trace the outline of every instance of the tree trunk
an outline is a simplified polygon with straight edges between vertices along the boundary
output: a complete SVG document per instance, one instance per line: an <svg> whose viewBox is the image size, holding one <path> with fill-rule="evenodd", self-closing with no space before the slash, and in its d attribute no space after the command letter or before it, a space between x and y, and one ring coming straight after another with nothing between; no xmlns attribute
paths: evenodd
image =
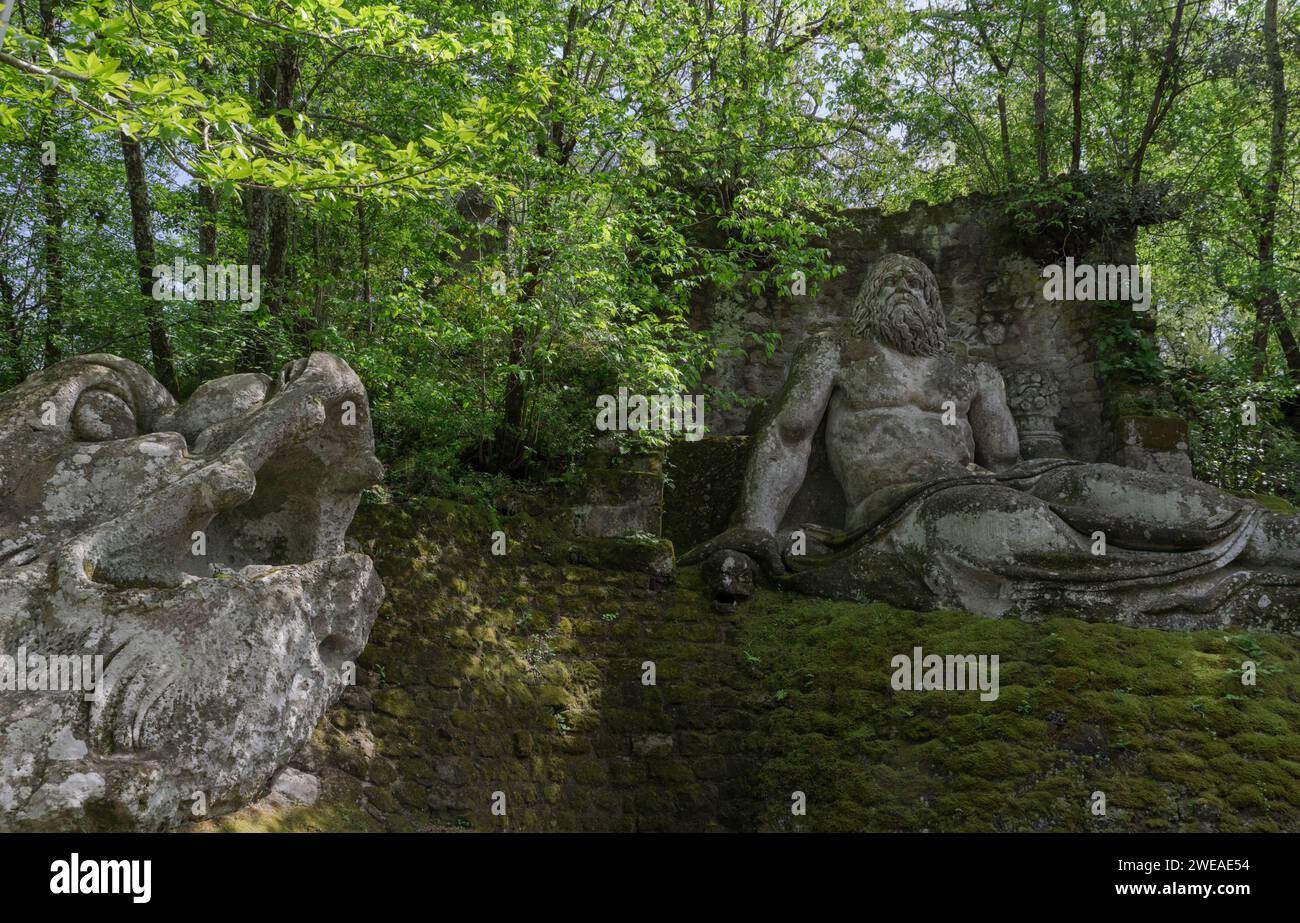
<svg viewBox="0 0 1300 923"><path fill-rule="evenodd" d="M55 143L54 116L53 110L43 124L50 130L40 132L37 155L40 159L40 178L43 219L43 264L45 287L42 300L45 318L43 353L44 366L50 366L62 357L62 337L65 307L63 248L63 231L64 213L59 191L60 173L57 161L57 146L46 151L45 142ZM52 48L60 44L55 32L56 20L53 0L40 0L41 35Z"/></svg>
<svg viewBox="0 0 1300 923"><path fill-rule="evenodd" d="M1004 173L1008 187L1014 187L1016 183L1016 172L1011 151L1009 129L1007 105L1004 85L1000 85L997 94L997 102Z"/></svg>
<svg viewBox="0 0 1300 923"><path fill-rule="evenodd" d="M121 133L120 139L125 169L139 284L148 330L155 375L158 381L174 395L180 394L170 340L165 327L161 304L152 294L154 280L152 269L156 262L149 195L144 160L139 143Z"/></svg>
<svg viewBox="0 0 1300 923"><path fill-rule="evenodd" d="M1288 114L1284 67L1278 40L1277 17L1277 0L1266 0L1263 28L1266 64L1271 95L1271 123L1269 160L1259 204L1259 225L1257 233L1257 258L1259 281L1255 304L1254 371L1257 378L1263 376L1270 326L1276 330L1292 380L1300 382L1300 349L1283 311L1276 276L1275 249L1278 207L1282 177L1286 167L1286 129ZM1289 401L1285 408L1289 420L1295 420L1297 401Z"/></svg>
<svg viewBox="0 0 1300 923"><path fill-rule="evenodd" d="M1074 13L1076 20L1075 45L1071 76L1072 129L1071 138L1071 152L1070 173L1078 172L1081 167L1082 153L1082 135L1083 113L1081 97L1084 71L1084 60L1088 34L1086 17L1075 2Z"/></svg>
<svg viewBox="0 0 1300 923"><path fill-rule="evenodd" d="M322 264L322 225L318 215L311 215L313 300L312 322L316 330L323 329L328 326L326 288L322 280L330 280L334 278L337 268L337 249L331 245L332 232L327 228L324 232L326 238L324 248L330 255L328 270Z"/></svg>
<svg viewBox="0 0 1300 923"><path fill-rule="evenodd" d="M200 262L205 265L217 265L218 231L217 223L220 206L219 196L214 188L206 184L199 184L196 195L199 215L198 238L198 247ZM207 350L198 352L194 373L199 381L206 381L220 374L222 360ZM224 320L220 302L210 301L204 314L204 322L211 331L215 332L221 329Z"/></svg>
<svg viewBox="0 0 1300 923"><path fill-rule="evenodd" d="M1046 10L1043 0L1039 1L1036 12L1037 38L1037 79L1034 97L1034 129L1036 145L1038 179L1040 183L1045 183L1049 175L1047 136L1047 91L1045 62L1047 50L1046 43Z"/></svg>
<svg viewBox="0 0 1300 923"><path fill-rule="evenodd" d="M8 388L22 381L26 376L26 370L22 355L22 327L19 317L16 293L8 277L0 272L0 337L4 340L5 370L0 376L0 387Z"/></svg>
<svg viewBox="0 0 1300 923"><path fill-rule="evenodd" d="M356 206L358 226L359 253L362 272L361 285L361 298L366 307L366 324L367 334L374 334L374 320L370 276L369 227L367 223L365 205L364 201L359 201Z"/></svg>
<svg viewBox="0 0 1300 923"><path fill-rule="evenodd" d="M1006 89L1007 81L1018 54L1025 21L1023 11L1018 19L1016 34L1005 59L1000 55L987 29L978 5L972 0L968 0L968 10L973 18L981 44L999 78L996 99L1003 166L1006 185L1013 188L1017 182L1017 173L1011 149Z"/></svg>
<svg viewBox="0 0 1300 923"><path fill-rule="evenodd" d="M217 253L217 220L219 212L219 198L215 190L209 185L201 184L198 189L198 201L200 212L200 223L198 231L199 253L204 262L208 264L215 264Z"/></svg>
<svg viewBox="0 0 1300 923"><path fill-rule="evenodd" d="M40 168L40 178L43 216L43 263L45 286L42 301L45 318L43 357L45 367L58 362L62 356L62 338L64 306L63 228L64 214L59 192L59 170L56 158L49 163L44 163L44 150L39 155L43 158ZM53 140L51 136L43 136L42 141Z"/></svg>
<svg viewBox="0 0 1300 923"><path fill-rule="evenodd" d="M1178 0L1166 45L1159 75L1142 133L1139 138L1131 167L1131 185L1134 189L1139 185L1146 152L1163 116L1166 102L1165 96L1178 61L1178 43L1180 39L1183 14L1187 0Z"/></svg>
<svg viewBox="0 0 1300 923"><path fill-rule="evenodd" d="M493 464L498 470L511 474L521 474L525 466L528 437L528 381L525 374L525 364L529 359L529 341L533 333L517 320L512 328L508 358L509 367L503 403L503 417L492 439ZM549 122L548 130L539 136L536 147L537 157L562 168L567 167L577 141L567 137L567 125L555 115L556 108L554 97L548 112ZM524 267L524 280L517 303L525 304L536 297L541 284L541 275L554 250L544 246L536 252ZM566 27L566 37L557 67L557 85L564 89L576 49L578 21L577 4L569 8ZM504 214L497 221L507 253L512 226ZM538 239L549 240L550 222L544 214L539 220ZM744 30L748 29L747 9L742 7Z"/></svg>
<svg viewBox="0 0 1300 923"><path fill-rule="evenodd" d="M261 302L270 315L279 316L283 310L284 278L289 240L290 209L287 199L282 193L255 188L249 191L247 209L249 229L248 264L259 266L262 291ZM280 45L275 58L264 66L258 76L257 94L264 114L289 108L299 74L300 63L296 44L287 39ZM239 360L246 368L266 368L274 358L269 344L259 336L255 328L250 330ZM293 122L289 116L276 116L286 134L292 134ZM302 326L294 324L295 332Z"/></svg>
<svg viewBox="0 0 1300 923"><path fill-rule="evenodd" d="M217 253L217 221L220 203L220 197L212 185L200 184L197 191L200 224L198 234L200 255L207 264L215 264ZM200 69L203 76L200 81L200 86L206 90L214 69L210 61L205 60L201 64ZM205 120L200 120L204 150L210 150L208 140L209 123Z"/></svg>

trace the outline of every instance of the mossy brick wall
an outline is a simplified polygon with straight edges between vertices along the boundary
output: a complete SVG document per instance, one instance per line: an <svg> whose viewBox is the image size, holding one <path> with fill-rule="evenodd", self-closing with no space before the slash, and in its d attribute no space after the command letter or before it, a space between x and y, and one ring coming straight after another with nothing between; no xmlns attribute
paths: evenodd
<svg viewBox="0 0 1300 923"><path fill-rule="evenodd" d="M616 452L597 449L590 452L583 469L583 500L573 508L575 530L589 537L616 537L634 533L657 535L661 533L664 485L662 454L657 452L623 455Z"/></svg>
<svg viewBox="0 0 1300 923"><path fill-rule="evenodd" d="M293 763L321 779L322 798L312 807L253 808L196 825L206 830L303 830L1244 831L1300 831L1300 639L1239 631L1165 632L1059 618L1032 624L953 612L915 613L877 604L834 602L763 590L731 616L713 612L702 597L697 569L681 569L674 584L646 575L655 545L607 540L596 547L568 541L546 521L523 515L499 521L481 510L435 501L415 506L367 507L358 517L351 539L373 555L389 589L358 678ZM1000 655L1000 696L985 703L976 693L896 692L890 687L891 657L920 645L927 653ZM493 561L487 536L497 527L511 536L512 554ZM1258 684L1242 686L1240 667L1247 658L1258 665ZM1107 815L1093 816L1088 801L1096 790L1107 794ZM641 663L656 661L658 685L641 686ZM491 792L506 792L506 817L490 814ZM789 810L795 790L807 797L806 816ZM572 564L570 558L604 562L602 567Z"/></svg>
<svg viewBox="0 0 1300 923"><path fill-rule="evenodd" d="M695 585L673 585L643 571L663 543L602 541L595 547L569 541L550 522L525 515L500 520L479 509L432 501L418 506L376 506L363 509L351 533L376 562L389 592L363 657L360 681L330 713L301 764L323 776L332 797L359 804L368 826L390 830L684 830L745 829L752 817L752 755L758 745L750 676L731 638L735 623L708 611ZM491 533L499 528L508 536L507 555L491 555ZM505 793L505 817L492 814L493 792ZM642 684L644 662L655 663L656 685ZM573 560L602 561L604 568L575 564Z"/></svg>

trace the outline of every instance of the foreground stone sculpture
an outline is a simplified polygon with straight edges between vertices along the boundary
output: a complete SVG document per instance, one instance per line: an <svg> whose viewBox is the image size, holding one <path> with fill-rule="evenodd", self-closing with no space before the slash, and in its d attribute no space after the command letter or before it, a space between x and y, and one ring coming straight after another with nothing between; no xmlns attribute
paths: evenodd
<svg viewBox="0 0 1300 923"><path fill-rule="evenodd" d="M832 598L881 599L910 609L958 608L989 616L1030 617L1074 612L1089 618L1173 629L1237 624L1293 632L1300 616L1300 517L1276 514L1187 477L1060 459L1023 460L1002 377L992 366L950 354L936 281L923 262L892 254L873 267L854 306L851 332L810 336L799 349L769 421L756 437L733 527L683 556L682 563L710 562L721 603L732 602L756 563L783 587ZM776 538L786 511L805 477L814 439L824 421L826 456L848 503L843 530L805 524L806 554L799 554L788 531Z"/></svg>
<svg viewBox="0 0 1300 923"><path fill-rule="evenodd" d="M219 815L258 797L304 742L347 680L347 664L362 651L384 592L368 556L344 552L343 540L363 488L380 479L365 391L349 365L328 353L287 364L275 382L263 375L236 375L203 384L182 407L139 365L107 354L82 356L51 366L0 397L0 829L161 829L194 818L196 805Z"/></svg>

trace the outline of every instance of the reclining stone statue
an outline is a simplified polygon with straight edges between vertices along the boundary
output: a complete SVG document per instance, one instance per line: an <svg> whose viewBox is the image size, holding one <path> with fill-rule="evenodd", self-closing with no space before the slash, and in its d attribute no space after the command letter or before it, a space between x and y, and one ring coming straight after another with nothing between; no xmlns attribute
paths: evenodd
<svg viewBox="0 0 1300 923"><path fill-rule="evenodd" d="M363 650L384 591L368 556L344 552L343 539L364 488L380 478L364 387L346 363L328 353L287 364L276 381L259 374L234 375L205 383L181 406L141 367L111 355L86 355L52 365L0 397L0 830L161 829L206 814L223 814L257 798L305 741L350 677L349 662Z"/></svg>
<svg viewBox="0 0 1300 923"><path fill-rule="evenodd" d="M912 609L957 608L988 616L1037 617L1057 613L1144 626L1190 628L1235 624L1294 632L1300 612L1300 517L1279 514L1190 478L1065 459L1022 460L1002 377L991 365L955 356L949 348L937 285L929 268L915 258L894 254L873 266L855 303L849 332L812 334L798 348L784 389L754 441L738 508L728 531L683 555L682 564L702 562L721 596L744 596L756 564L781 587L833 598L882 601ZM801 555L780 526L805 477L814 438L824 422L825 454L847 502L843 530L813 523L800 527L807 552Z"/></svg>

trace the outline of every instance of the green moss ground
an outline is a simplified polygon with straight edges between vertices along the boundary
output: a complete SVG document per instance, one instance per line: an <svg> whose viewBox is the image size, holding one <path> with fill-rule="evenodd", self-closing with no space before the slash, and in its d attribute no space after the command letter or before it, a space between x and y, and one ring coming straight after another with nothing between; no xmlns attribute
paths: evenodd
<svg viewBox="0 0 1300 923"><path fill-rule="evenodd" d="M1228 631L1163 632L1057 618L1038 624L982 619L962 613L912 613L878 605L835 603L764 591L755 598L740 625L741 656L760 677L771 704L763 724L766 757L760 787L767 792L806 792L808 816L792 817L787 802L762 820L766 829L915 831L1150 830L1299 830L1300 820L1300 641ZM920 645L927 654L999 654L1002 688L997 701L981 702L976 692L896 692L889 686L891 657ZM1247 658L1261 665L1257 687L1244 688L1236 671ZM1093 817L1088 801L1095 790L1106 793L1106 816Z"/></svg>
<svg viewBox="0 0 1300 923"><path fill-rule="evenodd" d="M250 807L233 814L195 825L191 828L193 832L222 832L226 833L267 832L299 833L338 832L375 832L383 829L358 804L339 801L307 807L294 807L278 810Z"/></svg>

